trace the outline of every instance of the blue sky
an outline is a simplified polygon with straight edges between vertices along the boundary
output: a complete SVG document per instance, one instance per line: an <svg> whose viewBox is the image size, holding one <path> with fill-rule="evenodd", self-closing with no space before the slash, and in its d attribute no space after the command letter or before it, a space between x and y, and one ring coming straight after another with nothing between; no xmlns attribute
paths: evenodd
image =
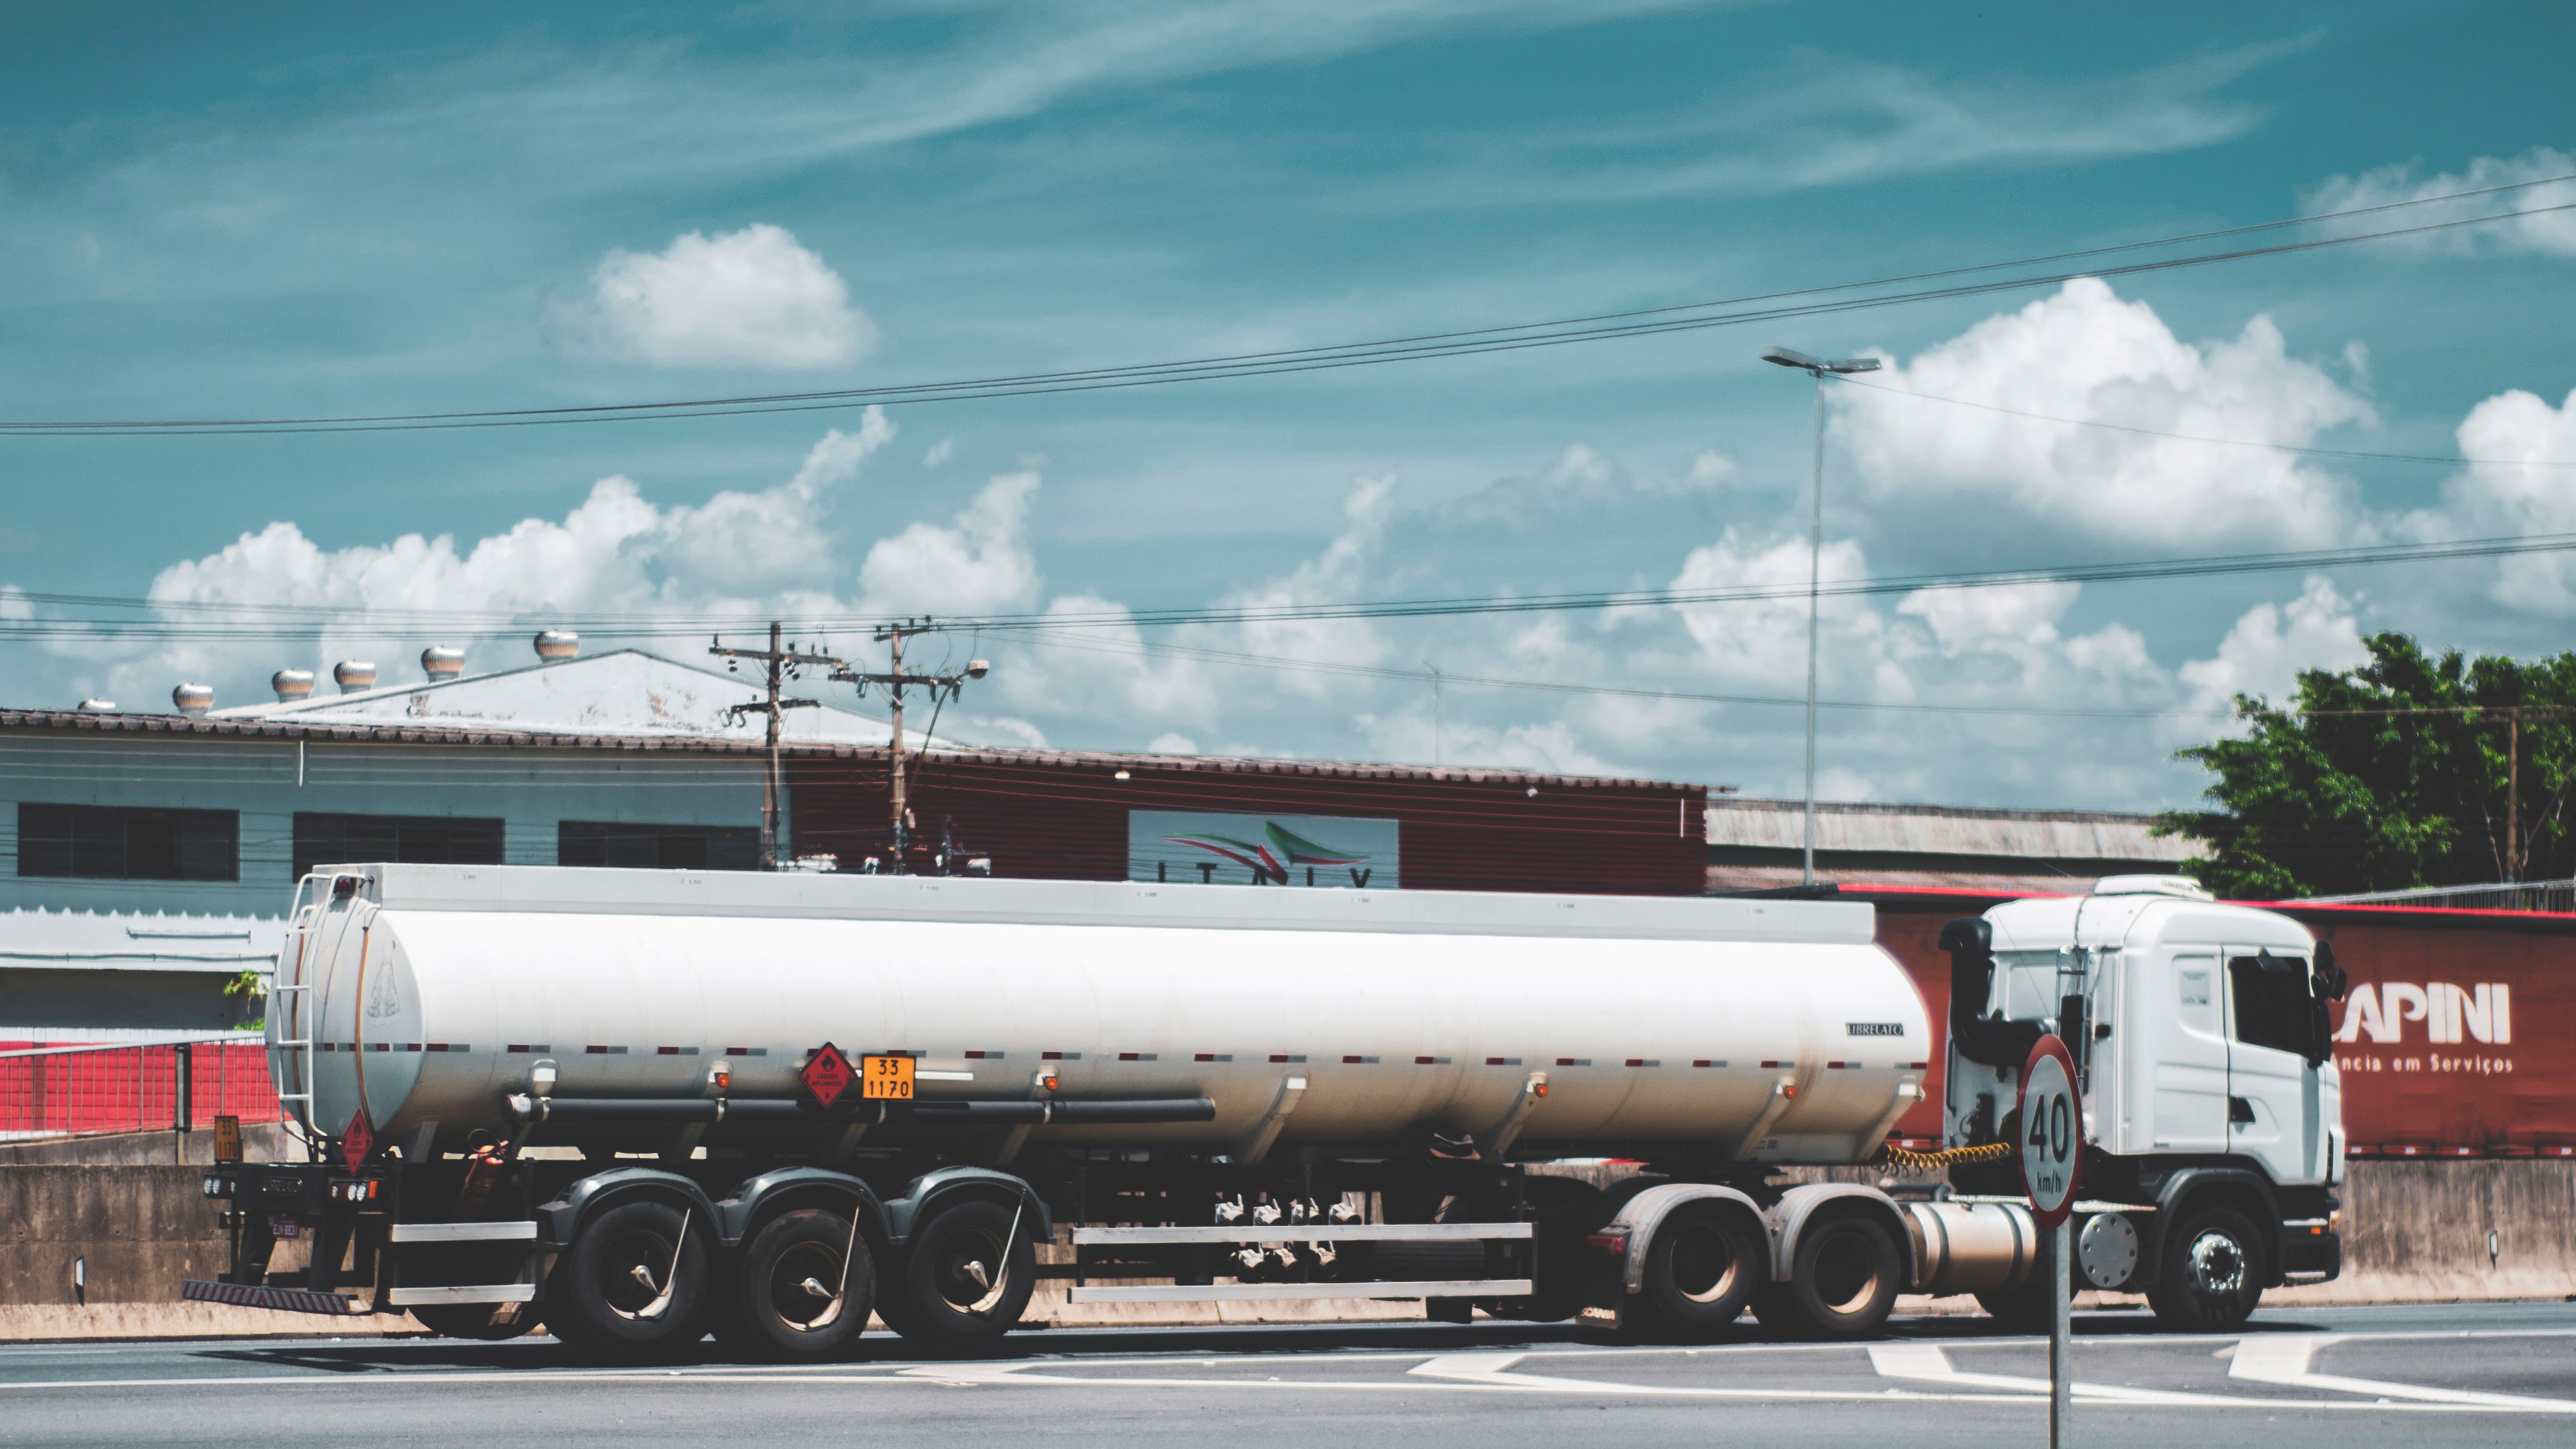
<svg viewBox="0 0 2576 1449"><path fill-rule="evenodd" d="M820 5L447 8L380 17L321 7L12 10L0 23L0 389L9 418L232 416L528 406L850 386L1295 346L1649 306L2032 255L2576 170L2565 10L2541 5L2164 7L1415 4ZM531 624L570 614L1000 612L1744 583L1802 577L1810 392L1759 350L1884 354L1896 386L2028 411L2295 446L2571 460L2570 224L2540 216L2471 240L2386 244L1789 324L1301 377L913 408L557 429L307 437L0 439L0 584L27 591L332 606L346 612L323 638L0 643L0 704L65 704L93 692L155 709L183 676L246 703L271 669L436 643L388 608L494 608ZM2353 655L2355 630L2406 628L2437 644L2515 653L2562 648L2576 597L2552 560L1876 599L1828 608L1826 696L1822 755L1829 794L2139 809L2187 801L2201 779L2167 757L2217 724L2183 713ZM999 665L961 727L998 742L1504 763L1795 790L1798 712L1488 688L1428 683L1221 662L1209 654L1629 688L1793 697L1802 683L1801 613L1734 608L974 642ZM2576 471L2341 462L2121 437L1920 401L1838 397L1825 517L1829 569L1888 574L2576 529ZM517 628L473 646L495 664L525 653ZM0 617L81 613L0 594Z"/></svg>

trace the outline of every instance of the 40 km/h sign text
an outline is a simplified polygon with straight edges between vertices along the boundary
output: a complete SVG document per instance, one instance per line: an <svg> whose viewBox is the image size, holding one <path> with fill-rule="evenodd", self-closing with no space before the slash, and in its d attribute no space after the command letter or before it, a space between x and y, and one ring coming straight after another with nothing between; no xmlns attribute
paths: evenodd
<svg viewBox="0 0 2576 1449"><path fill-rule="evenodd" d="M2034 1046L2023 1071L2019 1110L2020 1161L2024 1185L2039 1227L2052 1229L2065 1219L2076 1196L2083 1145L2080 1103L2075 1090L2072 1058L2059 1037L2045 1036Z"/></svg>

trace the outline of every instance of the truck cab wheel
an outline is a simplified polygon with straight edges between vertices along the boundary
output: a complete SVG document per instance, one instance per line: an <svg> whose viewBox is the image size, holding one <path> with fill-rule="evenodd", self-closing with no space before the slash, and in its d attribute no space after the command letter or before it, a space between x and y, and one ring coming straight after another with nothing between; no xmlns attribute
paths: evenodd
<svg viewBox="0 0 2576 1449"><path fill-rule="evenodd" d="M678 1354L703 1336L710 1286L710 1259L701 1224L685 1211L660 1202L638 1200L608 1208L583 1225L559 1261L548 1287L547 1319L559 1338L579 1349L632 1362Z"/></svg>
<svg viewBox="0 0 2576 1449"><path fill-rule="evenodd" d="M761 1357L784 1361L812 1361L836 1356L865 1328L875 1294L875 1268L866 1239L853 1235L851 1219L820 1209L785 1213L762 1228L742 1250L735 1274L721 1287L724 1300L715 1315L719 1336L732 1346Z"/></svg>
<svg viewBox="0 0 2576 1449"><path fill-rule="evenodd" d="M2151 1308L2162 1322L2185 1331L2214 1332L2231 1330L2243 1324L2258 1304L2268 1271L2260 1235L2250 1220L2230 1208L2212 1207L2187 1214L2161 1241L2155 1273L2147 1294Z"/></svg>
<svg viewBox="0 0 2576 1449"><path fill-rule="evenodd" d="M1839 1340L1873 1332L1888 1316L1900 1287L1901 1259L1889 1230L1876 1218L1858 1213L1849 1213L1810 1222L1800 1236L1782 1303L1796 1333Z"/></svg>
<svg viewBox="0 0 2576 1449"><path fill-rule="evenodd" d="M1637 1302L1643 1327L1648 1334L1698 1340L1713 1337L1735 1321L1770 1277L1768 1243L1755 1227L1713 1203L1685 1203L1666 1216L1648 1247Z"/></svg>
<svg viewBox="0 0 2576 1449"><path fill-rule="evenodd" d="M885 1304L878 1310L892 1328L918 1342L953 1349L981 1347L998 1339L1017 1323L1033 1291L1036 1267L1033 1237L1037 1218L1022 1206L972 1200L944 1209L915 1231L898 1276L884 1286Z"/></svg>

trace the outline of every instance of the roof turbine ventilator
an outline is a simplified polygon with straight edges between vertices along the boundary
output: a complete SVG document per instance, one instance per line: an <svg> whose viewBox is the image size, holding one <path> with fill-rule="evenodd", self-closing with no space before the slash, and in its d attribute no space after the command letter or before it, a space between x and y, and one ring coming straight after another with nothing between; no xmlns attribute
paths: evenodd
<svg viewBox="0 0 2576 1449"><path fill-rule="evenodd" d="M456 678L463 673L465 654L463 648L452 646L430 646L421 653L420 662L423 672L433 682Z"/></svg>
<svg viewBox="0 0 2576 1449"><path fill-rule="evenodd" d="M172 695L173 703L181 714L190 717L201 717L213 706L216 691L209 684L183 683L174 688Z"/></svg>
<svg viewBox="0 0 2576 1449"><path fill-rule="evenodd" d="M377 679L377 667L373 662L358 660L344 660L334 666L333 675L336 684L343 694L353 694L373 689Z"/></svg>
<svg viewBox="0 0 2576 1449"><path fill-rule="evenodd" d="M310 697L315 692L316 676L312 670L291 668L279 670L272 675L271 685L279 702L300 702Z"/></svg>
<svg viewBox="0 0 2576 1449"><path fill-rule="evenodd" d="M578 633L570 630L549 629L538 632L534 637L533 646L540 659L549 662L570 659L578 654L580 642Z"/></svg>

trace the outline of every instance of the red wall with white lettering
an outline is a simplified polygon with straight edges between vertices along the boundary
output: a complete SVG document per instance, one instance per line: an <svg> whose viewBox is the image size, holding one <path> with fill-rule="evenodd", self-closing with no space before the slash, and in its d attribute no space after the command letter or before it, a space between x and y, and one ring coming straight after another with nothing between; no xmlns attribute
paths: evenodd
<svg viewBox="0 0 2576 1449"><path fill-rule="evenodd" d="M2349 997L2332 1008L2339 1035L2337 1050L2350 1155L2361 1157L2576 1156L2576 948L2576 915L2393 907L2265 905L2290 916L2335 947L2337 962L2353 979ZM1844 893L1878 905L1878 941L1904 964L1925 999L1934 1023L1934 1080L1927 1085L1928 1102L1901 1119L1894 1135L1909 1142L1937 1138L1941 1130L1939 1064L1945 1059L1949 963L1935 942L1943 921L1978 914L2009 897L1847 885Z"/></svg>

